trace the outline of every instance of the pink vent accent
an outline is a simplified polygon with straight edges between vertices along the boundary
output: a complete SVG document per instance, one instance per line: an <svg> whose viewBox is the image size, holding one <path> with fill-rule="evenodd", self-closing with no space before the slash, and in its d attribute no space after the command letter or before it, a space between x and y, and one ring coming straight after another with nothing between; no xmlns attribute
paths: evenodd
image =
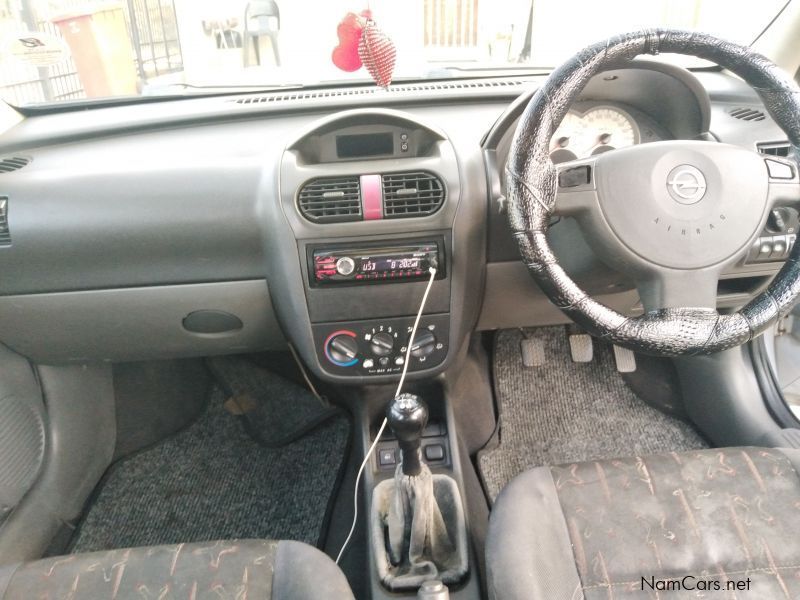
<svg viewBox="0 0 800 600"><path fill-rule="evenodd" d="M380 175L362 175L360 178L363 216L364 220L374 220L383 218L382 179Z"/></svg>

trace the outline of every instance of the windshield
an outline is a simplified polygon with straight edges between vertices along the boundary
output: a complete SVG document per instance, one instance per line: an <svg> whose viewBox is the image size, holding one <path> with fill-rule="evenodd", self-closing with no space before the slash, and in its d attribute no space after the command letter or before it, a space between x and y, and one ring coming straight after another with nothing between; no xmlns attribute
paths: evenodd
<svg viewBox="0 0 800 600"><path fill-rule="evenodd" d="M108 98L202 93L362 81L388 85L392 81L497 74L509 70L553 68L582 47L616 33L656 26L702 30L739 43L750 44L786 4L786 0L445 0L144 0L0 0L0 35L3 43L0 64L0 97L15 106Z"/></svg>

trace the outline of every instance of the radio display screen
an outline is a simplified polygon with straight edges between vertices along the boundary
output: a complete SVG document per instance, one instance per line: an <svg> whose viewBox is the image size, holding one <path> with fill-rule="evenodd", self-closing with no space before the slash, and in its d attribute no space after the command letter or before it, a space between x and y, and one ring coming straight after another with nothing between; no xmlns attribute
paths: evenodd
<svg viewBox="0 0 800 600"><path fill-rule="evenodd" d="M422 267L422 257L415 257L372 258L361 260L361 271L365 273L374 272L389 272L398 270L419 269Z"/></svg>
<svg viewBox="0 0 800 600"><path fill-rule="evenodd" d="M393 154L394 150L394 138L393 134L389 132L384 133L366 134L344 135L336 136L336 142L337 156L340 158L359 158Z"/></svg>

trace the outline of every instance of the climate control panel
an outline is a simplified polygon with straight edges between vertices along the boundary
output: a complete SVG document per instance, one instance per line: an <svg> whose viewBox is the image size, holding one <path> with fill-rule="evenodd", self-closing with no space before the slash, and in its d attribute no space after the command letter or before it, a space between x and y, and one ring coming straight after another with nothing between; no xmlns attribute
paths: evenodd
<svg viewBox="0 0 800 600"><path fill-rule="evenodd" d="M429 369L442 363L447 356L449 331L449 314L423 315L413 340L409 340L415 317L389 318L345 323L314 324L314 335L318 358L324 370L332 374L355 376L391 375L400 373L404 366L409 342L411 346L408 368L409 372Z"/></svg>

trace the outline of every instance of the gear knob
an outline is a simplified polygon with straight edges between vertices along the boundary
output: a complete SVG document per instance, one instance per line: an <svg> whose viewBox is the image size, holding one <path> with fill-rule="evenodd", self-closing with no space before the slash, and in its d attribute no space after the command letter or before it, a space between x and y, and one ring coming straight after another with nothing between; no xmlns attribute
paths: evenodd
<svg viewBox="0 0 800 600"><path fill-rule="evenodd" d="M427 424L428 418L428 408L419 396L406 393L396 396L388 406L386 416L389 424L398 440L402 455L402 470L405 475L418 475L421 469L420 454L419 450L423 431Z"/></svg>

